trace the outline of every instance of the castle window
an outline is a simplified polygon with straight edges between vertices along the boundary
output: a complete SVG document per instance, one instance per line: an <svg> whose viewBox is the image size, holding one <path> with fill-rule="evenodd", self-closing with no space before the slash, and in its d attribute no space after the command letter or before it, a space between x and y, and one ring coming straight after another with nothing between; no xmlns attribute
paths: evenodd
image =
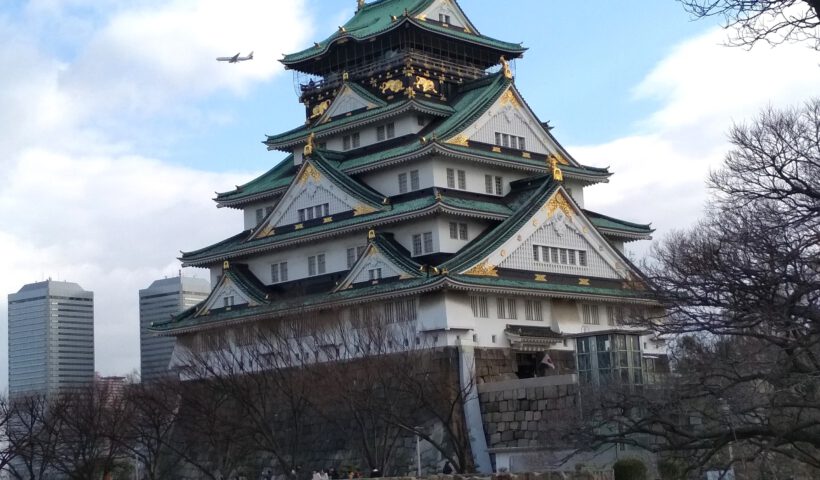
<svg viewBox="0 0 820 480"><path fill-rule="evenodd" d="M369 278L372 281L376 280L380 280L382 277L382 269L380 268L377 268L368 270Z"/></svg>
<svg viewBox="0 0 820 480"><path fill-rule="evenodd" d="M391 139L395 137L395 124L392 122L385 125L377 126L377 141L382 141L387 139Z"/></svg>
<svg viewBox="0 0 820 480"><path fill-rule="evenodd" d="M414 170L410 171L410 186L412 191L414 191L419 190L420 186L419 179L419 171L417 170Z"/></svg>
<svg viewBox="0 0 820 480"><path fill-rule="evenodd" d="M497 311L499 319L517 319L517 310L516 299L512 298L497 297Z"/></svg>
<svg viewBox="0 0 820 480"><path fill-rule="evenodd" d="M495 145L513 149L521 150L525 150L526 146L525 138L500 132L495 132Z"/></svg>
<svg viewBox="0 0 820 480"><path fill-rule="evenodd" d="M271 265L271 275L272 283L277 283L284 282L288 280L288 271L287 262L279 262Z"/></svg>
<svg viewBox="0 0 820 480"><path fill-rule="evenodd" d="M361 257L365 250L367 246L360 246L347 249L347 267L352 268L356 261Z"/></svg>
<svg viewBox="0 0 820 480"><path fill-rule="evenodd" d="M458 181L458 189L462 190L466 190L466 171L462 170L455 170L451 168L447 168L447 187L454 189L456 188L456 176Z"/></svg>
<svg viewBox="0 0 820 480"><path fill-rule="evenodd" d="M447 187L450 188L454 189L455 187L455 173L454 169L450 168L446 168L447 182Z"/></svg>
<svg viewBox="0 0 820 480"><path fill-rule="evenodd" d="M503 181L502 177L498 176L494 176L495 190L495 194L499 196L503 194Z"/></svg>
<svg viewBox="0 0 820 480"><path fill-rule="evenodd" d="M444 24L450 24L450 16L446 14L439 13L439 22L440 22Z"/></svg>
<svg viewBox="0 0 820 480"><path fill-rule="evenodd" d="M457 239L458 237L458 224L455 222L450 222L449 224L450 238L453 239Z"/></svg>
<svg viewBox="0 0 820 480"><path fill-rule="evenodd" d="M462 240L468 240L468 227L466 223L459 223L458 225L459 229L458 234L459 232L459 239Z"/></svg>
<svg viewBox="0 0 820 480"><path fill-rule="evenodd" d="M582 304L582 315L584 324L593 325L600 325L599 310L599 305Z"/></svg>
<svg viewBox="0 0 820 480"><path fill-rule="evenodd" d="M466 172L463 170L459 170L457 171L458 179L458 188L462 190L466 190Z"/></svg>
<svg viewBox="0 0 820 480"><path fill-rule="evenodd" d="M229 296L223 297L223 305L225 308L229 308L233 306L234 305L235 297L233 295Z"/></svg>
<svg viewBox="0 0 820 480"><path fill-rule="evenodd" d="M405 173L400 173L398 176L399 188L399 192L401 193L405 193L408 191L407 174Z"/></svg>
<svg viewBox="0 0 820 480"><path fill-rule="evenodd" d="M479 318L488 318L488 304L487 297L481 296L470 296L471 306L474 317Z"/></svg>
<svg viewBox="0 0 820 480"><path fill-rule="evenodd" d="M349 135L343 136L343 150L349 150L354 148L358 148L360 145L360 135L358 131Z"/></svg>
<svg viewBox="0 0 820 480"><path fill-rule="evenodd" d="M617 325L621 323L624 316L623 308L619 306L606 306L607 317L607 321L608 325L613 326Z"/></svg>
<svg viewBox="0 0 820 480"><path fill-rule="evenodd" d="M422 253L422 238L420 234L416 234L412 236L413 244L413 254L414 256L421 255Z"/></svg>
<svg viewBox="0 0 820 480"><path fill-rule="evenodd" d="M542 308L541 301L537 300L525 300L525 319L532 321L543 321Z"/></svg>
<svg viewBox="0 0 820 480"><path fill-rule="evenodd" d="M433 239L432 232L425 232L423 235L424 247L424 251L425 253L429 253L433 252Z"/></svg>
<svg viewBox="0 0 820 480"><path fill-rule="evenodd" d="M314 276L324 274L326 270L325 258L325 254L320 254L308 257L308 276Z"/></svg>

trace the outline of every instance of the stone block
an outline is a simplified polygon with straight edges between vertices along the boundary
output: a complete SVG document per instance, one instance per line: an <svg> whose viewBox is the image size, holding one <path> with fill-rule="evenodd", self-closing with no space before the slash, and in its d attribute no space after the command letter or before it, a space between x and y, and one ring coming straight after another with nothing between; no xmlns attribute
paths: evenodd
<svg viewBox="0 0 820 480"><path fill-rule="evenodd" d="M531 431L537 431L538 429L538 422L532 421L528 422L527 423L527 429Z"/></svg>
<svg viewBox="0 0 820 480"><path fill-rule="evenodd" d="M490 446L495 445L500 442L502 438L502 434L500 433L495 433L490 436Z"/></svg>
<svg viewBox="0 0 820 480"><path fill-rule="evenodd" d="M504 393L504 399L507 400L511 400L513 397L514 391L512 390L506 390L502 393Z"/></svg>
<svg viewBox="0 0 820 480"><path fill-rule="evenodd" d="M543 387L539 387L534 389L536 399L538 399L539 400L544 398L544 389Z"/></svg>
<svg viewBox="0 0 820 480"><path fill-rule="evenodd" d="M542 415L541 411L535 411L533 412L532 413L532 420L536 421L540 420Z"/></svg>
<svg viewBox="0 0 820 480"><path fill-rule="evenodd" d="M505 422L501 422L496 424L497 431L500 432L506 431L507 427L507 423Z"/></svg>
<svg viewBox="0 0 820 480"><path fill-rule="evenodd" d="M517 422L513 421L515 422L511 422L507 425L509 426L509 430L518 430L520 426L519 422Z"/></svg>
<svg viewBox="0 0 820 480"><path fill-rule="evenodd" d="M535 400L536 398L536 394L537 390L540 390L537 388L529 388L531 389L527 389L527 399L530 400Z"/></svg>
<svg viewBox="0 0 820 480"><path fill-rule="evenodd" d="M522 400L522 399L526 399L526 389L522 389L524 388L520 389L517 389L516 391L517 399Z"/></svg>
<svg viewBox="0 0 820 480"><path fill-rule="evenodd" d="M520 430L518 430L514 432L514 437L517 441L518 440L524 439L524 434L526 433Z"/></svg>
<svg viewBox="0 0 820 480"><path fill-rule="evenodd" d="M525 420L529 421L533 420L533 416L534 412L530 411L526 411L525 414Z"/></svg>
<svg viewBox="0 0 820 480"><path fill-rule="evenodd" d="M501 441L504 442L512 441L514 438L514 432L510 430L508 430L501 433Z"/></svg>
<svg viewBox="0 0 820 480"><path fill-rule="evenodd" d="M525 412L520 410L515 412L515 420L518 421L523 421L525 418Z"/></svg>
<svg viewBox="0 0 820 480"><path fill-rule="evenodd" d="M515 413L513 412L504 412L502 415L502 421L506 422L510 422L515 420Z"/></svg>

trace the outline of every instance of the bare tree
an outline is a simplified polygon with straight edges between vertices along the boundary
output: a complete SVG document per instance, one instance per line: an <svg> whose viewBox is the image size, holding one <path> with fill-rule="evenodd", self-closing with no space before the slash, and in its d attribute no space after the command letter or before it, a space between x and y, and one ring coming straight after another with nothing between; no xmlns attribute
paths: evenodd
<svg viewBox="0 0 820 480"><path fill-rule="evenodd" d="M736 35L730 42L734 45L750 47L761 40L774 45L786 41L801 41L806 40L814 42L814 48L820 50L820 0L679 0L688 12L697 18L716 16L724 18L724 28L735 30Z"/></svg>
<svg viewBox="0 0 820 480"><path fill-rule="evenodd" d="M57 417L51 417L50 401L45 395L37 394L18 396L10 400L10 407L7 432L9 447L13 456L9 463L9 470L12 477L23 480L39 480L48 478L53 472L57 449L60 439L60 425Z"/></svg>
<svg viewBox="0 0 820 480"><path fill-rule="evenodd" d="M125 433L120 439L122 448L139 461L143 469L144 476L150 480L157 480L173 477L181 461L181 456L174 451L173 434L178 422L180 395L180 385L177 379L169 377L149 383L134 383L126 389L125 394L131 413L131 417Z"/></svg>
<svg viewBox="0 0 820 480"><path fill-rule="evenodd" d="M596 402L585 401L584 420L587 426L579 436L588 445L631 443L651 450L686 456L695 468L715 463L758 469L791 463L807 469L820 469L820 213L820 100L813 100L801 108L786 111L766 110L754 124L736 126L730 135L734 148L728 155L724 167L711 175L712 203L705 217L695 228L670 235L653 250L653 262L645 267L668 314L664 320L644 318L645 324L659 334L678 339L675 355L676 374L657 386L640 390L615 385L597 391Z"/></svg>

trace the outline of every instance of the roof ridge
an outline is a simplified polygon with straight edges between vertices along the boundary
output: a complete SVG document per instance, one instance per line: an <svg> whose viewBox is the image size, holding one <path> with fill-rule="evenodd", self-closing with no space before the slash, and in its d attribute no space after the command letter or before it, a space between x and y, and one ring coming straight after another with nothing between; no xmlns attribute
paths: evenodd
<svg viewBox="0 0 820 480"><path fill-rule="evenodd" d="M644 228L655 231L651 227L652 223L645 224L641 224L628 221L624 220L587 209L583 208L581 209L585 214L602 218L629 226L636 228Z"/></svg>
<svg viewBox="0 0 820 480"><path fill-rule="evenodd" d="M381 194L370 187L356 180L349 175L339 169L338 165L334 165L332 162L338 164L338 161L325 158L326 151L317 149L306 160L310 162L322 173L330 177L334 183L337 183L350 194L353 196L370 203L378 209L382 209L385 203L386 197Z"/></svg>

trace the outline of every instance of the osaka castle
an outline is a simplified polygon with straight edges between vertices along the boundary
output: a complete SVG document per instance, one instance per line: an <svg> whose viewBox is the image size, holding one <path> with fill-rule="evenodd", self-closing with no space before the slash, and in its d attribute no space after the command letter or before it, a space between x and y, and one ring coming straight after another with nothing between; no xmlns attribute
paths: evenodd
<svg viewBox="0 0 820 480"><path fill-rule="evenodd" d="M183 266L208 269L213 287L208 299L166 322L152 325L156 334L176 337L176 352L206 349L229 342L240 344L247 329L272 322L319 318L330 313L348 320L352 329L361 318L413 325L415 344L503 351L509 362L508 378L534 376L546 363L551 371L576 374L581 382L597 382L610 374L632 383L644 382L665 350L658 340L620 321L627 313L652 305L642 275L623 253L625 243L651 238L651 227L585 209L585 190L612 179L608 168L580 163L565 149L516 85L512 63L523 57L526 47L484 36L454 0L361 0L353 17L325 39L279 60L296 75L306 118L293 119L297 127L265 138L266 149L287 154L266 172L240 186L216 195L217 206L240 211L245 229L210 246L182 253Z"/></svg>

